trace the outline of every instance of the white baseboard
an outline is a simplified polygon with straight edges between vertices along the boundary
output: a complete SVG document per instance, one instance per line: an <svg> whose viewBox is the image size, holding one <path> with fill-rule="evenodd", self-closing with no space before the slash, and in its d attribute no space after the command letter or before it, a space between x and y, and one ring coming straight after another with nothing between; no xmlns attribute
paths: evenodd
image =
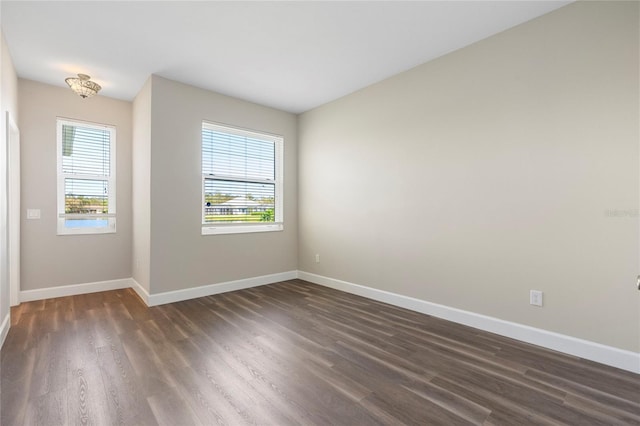
<svg viewBox="0 0 640 426"><path fill-rule="evenodd" d="M133 288L147 306L154 306L243 289L299 278L310 282L437 317L550 349L640 374L640 353L625 350L549 331L422 300L302 271L289 271L280 273L155 294L151 294L132 278L71 285L24 291L20 291L20 301L24 302L59 297L126 288ZM10 324L10 315L6 315L0 327L0 347L7 335Z"/></svg>
<svg viewBox="0 0 640 426"><path fill-rule="evenodd" d="M640 374L640 353L633 352L553 332L491 317L418 299L339 280L302 271L298 271L298 278L317 284L415 311L504 336L600 363Z"/></svg>
<svg viewBox="0 0 640 426"><path fill-rule="evenodd" d="M244 289L293 279L297 279L298 271L289 271L287 272L279 273L237 280L202 286L173 291L154 294L149 294L140 284L133 280L133 288L148 306L154 306L197 298L226 292Z"/></svg>
<svg viewBox="0 0 640 426"><path fill-rule="evenodd" d="M7 313L0 326L0 349L1 349L4 343L10 328L10 313Z"/></svg>
<svg viewBox="0 0 640 426"><path fill-rule="evenodd" d="M147 306L152 306L150 305L149 304L149 294L147 290L139 283L133 278L130 279L132 283L131 287L138 295Z"/></svg>
<svg viewBox="0 0 640 426"><path fill-rule="evenodd" d="M53 287L31 290L20 291L19 298L21 302L26 302L45 299L85 294L132 287L131 278L120 279L88 283L77 284Z"/></svg>

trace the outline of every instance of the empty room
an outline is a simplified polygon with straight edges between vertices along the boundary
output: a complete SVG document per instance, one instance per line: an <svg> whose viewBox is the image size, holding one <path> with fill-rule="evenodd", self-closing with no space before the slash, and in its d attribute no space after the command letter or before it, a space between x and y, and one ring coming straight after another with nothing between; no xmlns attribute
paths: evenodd
<svg viewBox="0 0 640 426"><path fill-rule="evenodd" d="M0 1L0 425L478 425L640 425L640 1L5 1Z"/></svg>

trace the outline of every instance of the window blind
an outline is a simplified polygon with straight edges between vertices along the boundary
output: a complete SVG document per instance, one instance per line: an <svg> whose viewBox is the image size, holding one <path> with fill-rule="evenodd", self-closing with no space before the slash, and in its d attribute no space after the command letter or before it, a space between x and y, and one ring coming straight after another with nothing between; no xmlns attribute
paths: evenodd
<svg viewBox="0 0 640 426"><path fill-rule="evenodd" d="M261 223L277 221L278 213L276 200L278 193L276 178L277 153L275 141L269 136L262 137L253 133L204 123L202 131L202 163L203 185L203 224L220 223Z"/></svg>
<svg viewBox="0 0 640 426"><path fill-rule="evenodd" d="M59 164L58 189L59 233L80 233L115 232L115 205L114 146L115 128L89 124L58 119Z"/></svg>
<svg viewBox="0 0 640 426"><path fill-rule="evenodd" d="M110 174L110 132L106 129L102 129L63 124L62 129L63 146L62 161L62 171L65 176L64 182L65 190L65 213L92 214L104 214L109 213L108 204L109 185L106 179ZM69 175L75 178L65 177Z"/></svg>
<svg viewBox="0 0 640 426"><path fill-rule="evenodd" d="M275 180L275 153L274 142L267 140L262 140L204 128L203 133L202 161L203 174L231 177L235 177L240 179Z"/></svg>
<svg viewBox="0 0 640 426"><path fill-rule="evenodd" d="M62 128L63 140L63 158L62 171L66 174L83 174L90 175L109 176L110 172L110 132L106 129L89 128L63 124Z"/></svg>

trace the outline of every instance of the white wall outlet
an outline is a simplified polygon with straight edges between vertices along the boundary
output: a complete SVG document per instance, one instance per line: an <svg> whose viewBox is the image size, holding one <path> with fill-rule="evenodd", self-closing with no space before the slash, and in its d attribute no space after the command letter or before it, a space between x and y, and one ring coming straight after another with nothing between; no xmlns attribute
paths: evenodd
<svg viewBox="0 0 640 426"><path fill-rule="evenodd" d="M40 219L41 217L40 209L27 209L27 219Z"/></svg>
<svg viewBox="0 0 640 426"><path fill-rule="evenodd" d="M530 290L530 304L535 306L539 306L542 307L543 305L543 293L542 291L534 290Z"/></svg>
<svg viewBox="0 0 640 426"><path fill-rule="evenodd" d="M320 256L319 254L315 254L315 261L316 263L320 263Z"/></svg>

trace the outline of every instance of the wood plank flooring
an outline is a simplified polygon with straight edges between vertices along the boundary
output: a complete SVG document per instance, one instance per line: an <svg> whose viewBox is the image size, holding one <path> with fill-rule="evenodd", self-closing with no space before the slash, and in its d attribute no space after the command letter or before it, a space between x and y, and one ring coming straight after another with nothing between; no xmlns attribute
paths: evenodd
<svg viewBox="0 0 640 426"><path fill-rule="evenodd" d="M1 425L240 425L249 424L272 425L526 425L640 425L640 376L374 301L296 280L149 308L129 289L24 303L12 310L12 326L1 353Z"/></svg>

